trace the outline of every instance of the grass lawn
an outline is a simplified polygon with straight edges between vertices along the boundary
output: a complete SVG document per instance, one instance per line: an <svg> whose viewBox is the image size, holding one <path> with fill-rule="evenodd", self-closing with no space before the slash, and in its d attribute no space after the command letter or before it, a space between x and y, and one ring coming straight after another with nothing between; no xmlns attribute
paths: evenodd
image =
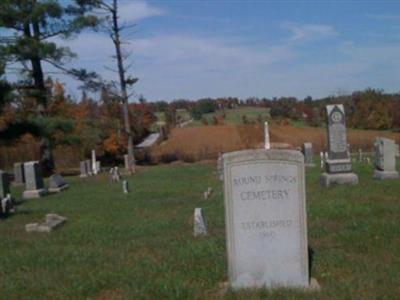
<svg viewBox="0 0 400 300"><path fill-rule="evenodd" d="M109 183L106 173L89 179L67 178L71 188L63 193L25 202L18 207L18 212L10 217L0 221L0 299L221 299L218 284L227 280L227 270L224 231L224 215L222 185L217 178L215 166L207 164L194 164L183 166L163 166L146 168L128 179L132 191L129 195L122 194L122 183ZM384 181L372 181L372 166L355 164L355 171L360 175L360 185L353 187L340 186L327 189L319 187L319 168L307 169L307 192L309 245L315 253L311 273L321 284L322 290L314 294L288 290L227 292L225 299L400 299L400 180ZM27 223L41 221L46 213L55 212L69 219L63 227L52 233L26 233L23 226ZM203 207L209 226L209 237L193 238L193 212L195 207ZM213 187L214 192L209 200L202 200L202 192L209 186ZM14 195L20 195L21 189L13 188Z"/></svg>

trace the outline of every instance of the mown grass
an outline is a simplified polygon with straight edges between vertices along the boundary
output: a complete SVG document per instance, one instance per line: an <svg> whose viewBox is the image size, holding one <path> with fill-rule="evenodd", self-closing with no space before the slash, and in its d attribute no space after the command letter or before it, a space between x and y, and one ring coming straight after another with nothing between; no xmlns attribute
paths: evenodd
<svg viewBox="0 0 400 300"><path fill-rule="evenodd" d="M121 183L110 183L106 175L85 179L67 178L71 188L63 193L25 202L19 206L17 214L0 221L0 299L246 299L399 299L400 295L400 184L399 180L375 181L371 178L372 165L355 164L355 171L360 175L360 184L354 187L340 186L323 190L319 185L319 168L307 169L307 193L309 246L313 251L312 276L318 280L322 287L321 292L311 293L290 290L229 292L221 296L219 283L227 281L222 184L217 178L215 166L208 164L193 164L180 166L163 166L147 168L128 179L132 192L127 195L123 194ZM24 224L43 220L45 213L54 212L68 217L67 225L50 234L25 233ZM202 238L193 238L193 211L195 207L203 207L209 226L209 236ZM202 200L202 192L209 186L213 187L214 192L209 200ZM20 195L21 188L13 188L13 195Z"/></svg>

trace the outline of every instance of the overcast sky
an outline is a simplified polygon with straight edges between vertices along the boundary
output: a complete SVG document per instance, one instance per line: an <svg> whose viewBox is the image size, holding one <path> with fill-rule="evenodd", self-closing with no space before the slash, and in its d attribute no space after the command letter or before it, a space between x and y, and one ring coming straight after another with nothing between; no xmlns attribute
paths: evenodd
<svg viewBox="0 0 400 300"><path fill-rule="evenodd" d="M233 1L201 1L170 0L166 1L119 1L122 21L138 23L135 32L130 31L128 48L133 52L134 63L131 72L140 79L135 88L136 94L142 94L149 100L233 96L244 98L251 96L265 97L294 96L301 98L310 95L315 98L371 87L391 92L399 92L400 64L400 1ZM116 75L103 67L112 65L111 56L114 50L107 36L97 33L85 32L76 39L65 42L79 57L73 65L97 71L108 79ZM69 93L76 93L77 82L61 77Z"/></svg>

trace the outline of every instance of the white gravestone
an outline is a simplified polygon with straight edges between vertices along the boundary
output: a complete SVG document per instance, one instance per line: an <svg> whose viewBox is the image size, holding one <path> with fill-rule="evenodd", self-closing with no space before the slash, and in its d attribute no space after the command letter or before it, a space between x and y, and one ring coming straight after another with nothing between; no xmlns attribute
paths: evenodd
<svg viewBox="0 0 400 300"><path fill-rule="evenodd" d="M91 155L92 158L91 161L92 172L95 176L98 173L96 161L96 154L95 150L92 150Z"/></svg>
<svg viewBox="0 0 400 300"><path fill-rule="evenodd" d="M324 167L324 153L322 152L320 152L320 166L322 170Z"/></svg>
<svg viewBox="0 0 400 300"><path fill-rule="evenodd" d="M250 150L228 153L224 155L224 189L229 277L230 287L235 288L273 288L277 287L306 288L310 287L309 282L306 208L305 198L304 158L301 152L293 150L273 150Z"/></svg>
<svg viewBox="0 0 400 300"><path fill-rule="evenodd" d="M264 149L268 149L267 150L271 148L270 143L269 129L268 122L265 122L264 125Z"/></svg>
<svg viewBox="0 0 400 300"><path fill-rule="evenodd" d="M203 213L201 208L195 208L194 215L194 237L199 236L203 235L203 236L207 235L207 228L206 223L204 218Z"/></svg>
<svg viewBox="0 0 400 300"><path fill-rule="evenodd" d="M123 188L123 192L124 194L128 194L129 192L129 188L127 180L123 180L122 184Z"/></svg>

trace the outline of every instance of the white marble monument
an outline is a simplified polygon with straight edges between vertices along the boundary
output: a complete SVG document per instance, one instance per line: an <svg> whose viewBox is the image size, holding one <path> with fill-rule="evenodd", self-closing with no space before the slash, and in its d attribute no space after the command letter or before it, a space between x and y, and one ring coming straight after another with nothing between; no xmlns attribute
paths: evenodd
<svg viewBox="0 0 400 300"><path fill-rule="evenodd" d="M299 288L310 288L308 254L304 159L301 152L293 150L259 150L241 151L224 154L224 188L229 280L230 286L235 289L244 288L274 288L278 287Z"/></svg>

